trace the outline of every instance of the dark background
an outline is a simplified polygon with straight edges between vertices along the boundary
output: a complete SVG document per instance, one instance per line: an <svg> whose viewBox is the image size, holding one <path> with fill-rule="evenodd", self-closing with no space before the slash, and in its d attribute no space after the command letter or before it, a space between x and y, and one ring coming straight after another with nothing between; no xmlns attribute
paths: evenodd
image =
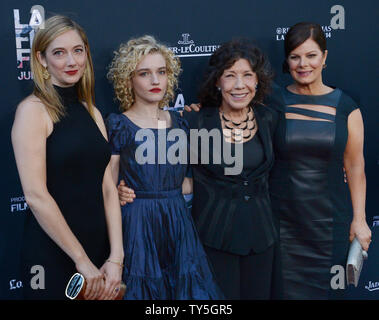
<svg viewBox="0 0 379 320"><path fill-rule="evenodd" d="M21 284L17 268L23 221L26 214L31 214L24 201L12 150L10 135L15 109L20 100L31 92L30 67L28 60L21 67L17 59L16 34L24 38L19 49L27 51L22 55L28 58L32 33L28 27L31 7L38 4L44 7L46 19L54 14L68 15L85 29L89 38L96 76L96 104L105 117L108 113L119 111L113 97L112 87L106 78L107 67L120 43L125 42L132 37L151 34L170 47L184 48L190 46L177 43L186 37L193 42L192 47L218 45L233 38L242 37L254 40L267 54L276 72L276 80L280 85L290 84L290 77L281 73L283 57L283 47L282 34L292 25L301 21L315 21L325 28L328 44L327 66L322 76L327 85L336 86L346 91L360 105L365 125L365 152L367 183L367 221L373 232L373 240L369 253L369 260L365 263L358 288L349 287L349 299L379 299L379 227L378 195L377 182L379 178L378 165L378 141L376 132L378 121L378 30L377 26L379 3L373 0L316 1L302 0L274 1L236 0L200 1L196 0L184 1L134 1L130 0L86 1L69 0L63 1L1 1L0 5L0 59L2 75L0 79L0 121L1 163L2 173L0 199L0 299L19 299ZM180 78L176 108L186 104L197 101L196 94L209 56L187 56L181 58L183 72ZM330 12L334 5L342 5L345 13L345 29L331 29L331 20L335 14ZM16 30L15 18L18 12L20 23L26 25L23 30ZM27 79L20 79L24 72Z"/></svg>

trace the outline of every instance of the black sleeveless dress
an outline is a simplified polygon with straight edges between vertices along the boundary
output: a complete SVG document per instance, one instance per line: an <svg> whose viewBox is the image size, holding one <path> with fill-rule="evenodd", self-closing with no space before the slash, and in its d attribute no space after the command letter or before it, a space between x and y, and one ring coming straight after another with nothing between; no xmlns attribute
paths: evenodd
<svg viewBox="0 0 379 320"><path fill-rule="evenodd" d="M102 182L105 169L110 159L110 148L96 124L86 109L78 100L76 86L68 88L55 87L60 95L67 114L61 121L55 124L53 131L46 141L46 161L47 187L49 192L56 202L70 228L81 244L89 258L99 269L109 255L109 243L106 224L102 188ZM65 290L67 283L72 275L77 272L73 261L42 229L31 212L26 218L21 261L22 270L24 299L66 299ZM39 267L31 272L31 268L36 265L44 267L44 281L37 281L42 289L34 289L37 277L42 276Z"/></svg>
<svg viewBox="0 0 379 320"><path fill-rule="evenodd" d="M327 94L314 96L295 94L284 88L275 87L272 104L280 113L278 125L274 139L275 163L271 173L270 188L274 216L280 219L280 236L282 260L284 299L327 299L342 298L344 290L333 288L332 279L336 274L330 272L333 265L345 267L349 245L349 231L352 218L351 200L348 185L344 182L343 169L343 157L348 135L347 125L348 115L358 107L353 100L338 88ZM300 105L315 105L333 107L328 110L336 110L334 114L305 109ZM310 120L300 119L286 119L285 113L293 113L309 117Z"/></svg>

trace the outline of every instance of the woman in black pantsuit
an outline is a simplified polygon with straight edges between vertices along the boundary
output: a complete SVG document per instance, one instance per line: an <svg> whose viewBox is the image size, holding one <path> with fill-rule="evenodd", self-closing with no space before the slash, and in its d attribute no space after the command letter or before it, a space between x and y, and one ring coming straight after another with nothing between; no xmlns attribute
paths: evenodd
<svg viewBox="0 0 379 320"><path fill-rule="evenodd" d="M272 135L276 125L277 114L263 105L262 101L269 88L271 76L267 62L260 50L247 41L232 41L224 44L212 55L200 95L201 110L197 112L185 112L184 116L188 121L191 129L205 129L209 132L215 129L220 134L210 141L208 155L202 138L197 149L191 144L192 159L197 159L198 165L193 163L193 191L192 214L199 233L220 285L228 299L271 299L280 297L280 284L277 243L278 235L272 215L268 187L268 173L273 163ZM234 161L234 172L228 174L227 170L232 168L226 157L222 156L221 162L213 161L219 156L225 154L230 147ZM203 156L209 156L209 164L203 162ZM217 144L217 138L221 139L221 143Z"/></svg>

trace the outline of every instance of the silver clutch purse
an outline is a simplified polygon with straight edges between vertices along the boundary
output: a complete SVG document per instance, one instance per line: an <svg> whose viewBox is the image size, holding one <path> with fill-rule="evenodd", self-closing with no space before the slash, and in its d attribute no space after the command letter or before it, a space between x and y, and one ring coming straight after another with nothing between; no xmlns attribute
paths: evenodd
<svg viewBox="0 0 379 320"><path fill-rule="evenodd" d="M363 261L368 258L368 256L367 252L363 250L359 242L355 237L350 246L347 262L346 269L347 285L354 284L355 287L357 287L359 279L363 265Z"/></svg>

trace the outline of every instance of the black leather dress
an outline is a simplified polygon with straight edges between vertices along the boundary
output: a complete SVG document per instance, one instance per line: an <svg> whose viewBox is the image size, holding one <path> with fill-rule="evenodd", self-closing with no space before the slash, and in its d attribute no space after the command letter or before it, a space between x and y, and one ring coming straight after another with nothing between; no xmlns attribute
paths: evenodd
<svg viewBox="0 0 379 320"><path fill-rule="evenodd" d="M345 266L349 245L349 230L352 217L350 194L343 176L343 156L348 137L347 120L350 113L357 108L353 100L338 88L327 94L315 96L295 94L284 88L275 87L272 104L280 113L278 125L274 140L275 163L270 176L270 189L274 216L280 219L280 233L283 275L284 299L325 299L339 297L343 290L332 290L330 283L333 276L330 271L333 265ZM330 112L320 112L307 109L301 105L327 106L336 111L335 115ZM287 119L286 114L290 113L309 117L301 119Z"/></svg>

